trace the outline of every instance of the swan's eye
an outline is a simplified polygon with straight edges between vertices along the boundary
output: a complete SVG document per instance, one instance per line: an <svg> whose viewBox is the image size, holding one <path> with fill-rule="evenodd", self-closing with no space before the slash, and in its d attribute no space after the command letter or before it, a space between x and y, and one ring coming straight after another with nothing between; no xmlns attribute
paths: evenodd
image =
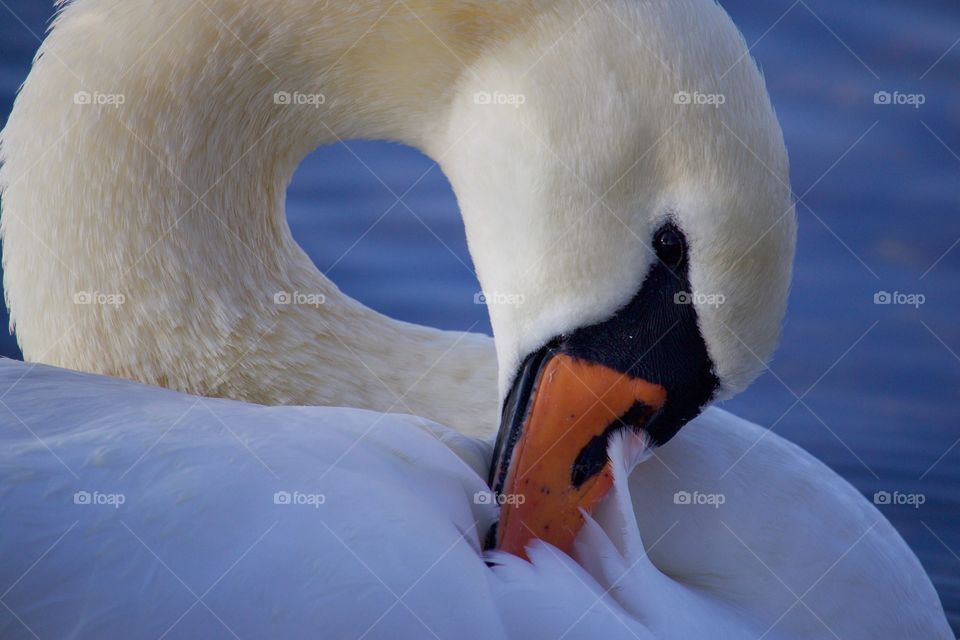
<svg viewBox="0 0 960 640"><path fill-rule="evenodd" d="M686 247L684 238L681 232L672 224L668 224L657 231L654 240L654 247L658 259L670 268L676 268L683 262L686 251Z"/></svg>

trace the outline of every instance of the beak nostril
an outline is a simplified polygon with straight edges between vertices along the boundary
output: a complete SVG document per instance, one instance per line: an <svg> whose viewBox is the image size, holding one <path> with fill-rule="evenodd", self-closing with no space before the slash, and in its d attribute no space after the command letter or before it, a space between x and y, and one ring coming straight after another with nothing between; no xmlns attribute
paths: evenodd
<svg viewBox="0 0 960 640"><path fill-rule="evenodd" d="M619 427L608 428L604 433L593 437L577 456L572 465L571 482L574 487L579 490L586 481L599 473L608 462L607 451L607 443L612 432Z"/></svg>
<svg viewBox="0 0 960 640"><path fill-rule="evenodd" d="M607 452L611 435L622 429L630 429L637 431L643 428L659 414L659 410L643 402L638 399L627 411L610 423L602 433L595 436L585 445L572 464L571 481L575 489L580 489L585 482L599 473L609 461Z"/></svg>

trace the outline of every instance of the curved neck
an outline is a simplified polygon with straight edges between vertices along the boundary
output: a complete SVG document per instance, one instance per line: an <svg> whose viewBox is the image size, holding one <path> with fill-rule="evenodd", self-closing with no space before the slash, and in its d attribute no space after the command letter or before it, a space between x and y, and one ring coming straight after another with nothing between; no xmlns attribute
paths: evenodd
<svg viewBox="0 0 960 640"><path fill-rule="evenodd" d="M490 339L447 333L389 320L345 296L316 269L292 238L284 214L285 188L298 162L317 145L350 137L393 139L431 150L464 66L488 44L497 22L512 18L501 4L495 21L479 3L465 2L268 2L171 0L163 3L76 0L63 10L16 102L3 136L2 169L5 286L12 319L26 359L77 369L122 376L190 392L272 404L340 404L421 415L477 434L495 429L496 372ZM473 387L468 395L451 389L453 384Z"/></svg>

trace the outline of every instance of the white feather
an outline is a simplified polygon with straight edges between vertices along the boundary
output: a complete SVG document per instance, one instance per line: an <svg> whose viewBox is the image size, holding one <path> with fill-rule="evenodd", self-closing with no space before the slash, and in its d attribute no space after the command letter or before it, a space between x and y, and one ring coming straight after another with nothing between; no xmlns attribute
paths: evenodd
<svg viewBox="0 0 960 640"><path fill-rule="evenodd" d="M798 638L838 636L847 640L887 637L952 638L936 594L916 559L882 515L847 483L803 451L779 438L760 429L719 410L710 410L637 468L626 485L623 442L613 444L616 488L576 541L575 560L538 541L530 550L531 563L498 552L487 557L497 565L489 570L479 546L496 513L482 498L491 447L419 418L340 408L266 407L187 395L109 378L5 360L0 362L5 422L0 438L0 598L13 614L0 616L0 637L127 637L244 637L450 637L470 639L643 638ZM673 492L706 486L727 496L722 507L674 504ZM294 504L275 504L275 492L288 492ZM90 493L90 504L76 504L76 492ZM745 453L725 480L717 477ZM616 521L602 515L606 509L620 514ZM120 494L122 505L106 502Z"/></svg>

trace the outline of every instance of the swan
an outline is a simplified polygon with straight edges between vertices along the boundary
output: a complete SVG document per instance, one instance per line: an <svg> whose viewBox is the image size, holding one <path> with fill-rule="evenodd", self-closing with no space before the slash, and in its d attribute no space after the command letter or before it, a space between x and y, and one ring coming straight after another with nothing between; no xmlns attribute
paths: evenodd
<svg viewBox="0 0 960 640"><path fill-rule="evenodd" d="M800 449L708 404L743 390L762 369L778 341L796 233L783 140L759 73L730 18L712 0L575 2L296 2L75 0L64 5L17 99L0 146L5 292L24 357L36 364L0 366L13 426L4 436L4 544L39 551L32 567L4 552L6 628L93 636L204 628L221 608L208 603L221 580L212 567L242 572L227 601L243 632L265 637L326 628L336 635L373 635L487 637L779 637L950 637L940 603L922 567L889 523L849 485ZM495 340L416 327L380 316L340 293L295 245L283 215L284 188L298 162L317 145L348 137L383 138L413 145L438 161L456 192L478 277L488 299ZM324 482L340 501L305 492L318 509L282 512L230 496L304 492ZM50 506L68 494L91 508L82 517ZM258 464L294 485L286 489L255 481ZM683 493L724 498L723 509L683 503ZM387 613L368 606L381 586L389 596ZM243 563L254 543L267 545L259 563ZM167 391L92 375L106 374L172 389ZM186 594L186 614L169 619L177 600ZM62 545L59 563L43 563L46 551ZM501 424L494 447L467 436L489 436ZM257 405L350 405L358 409ZM405 603L422 585L421 607ZM57 612L65 600L84 615ZM264 536L238 542L237 531Z"/></svg>

